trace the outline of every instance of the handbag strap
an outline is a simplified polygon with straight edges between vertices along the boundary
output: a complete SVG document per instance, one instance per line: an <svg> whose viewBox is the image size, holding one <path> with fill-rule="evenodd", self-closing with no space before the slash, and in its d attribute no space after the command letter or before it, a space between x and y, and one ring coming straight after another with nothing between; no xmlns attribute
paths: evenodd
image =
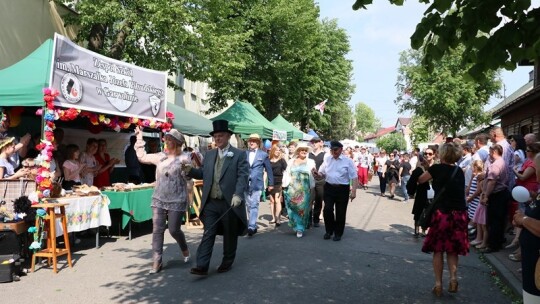
<svg viewBox="0 0 540 304"><path fill-rule="evenodd" d="M449 183L454 177L456 174L459 167L456 165L453 172L450 177L447 181L446 183L441 190L436 196L433 200L433 203L432 203L435 210L435 205L443 193L445 192L446 188L446 187Z"/></svg>

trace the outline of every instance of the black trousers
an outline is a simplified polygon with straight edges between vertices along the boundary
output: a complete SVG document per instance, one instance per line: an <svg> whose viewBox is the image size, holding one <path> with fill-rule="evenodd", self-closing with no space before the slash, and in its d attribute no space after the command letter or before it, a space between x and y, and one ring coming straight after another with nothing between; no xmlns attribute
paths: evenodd
<svg viewBox="0 0 540 304"><path fill-rule="evenodd" d="M205 206L201 219L204 225L204 232L199 246L197 252L197 266L208 271L216 236L218 233L218 229L223 232L223 254L222 265L231 265L234 261L236 253L238 236L239 219L236 215L233 210L229 210L229 204L224 200L219 200L209 199ZM225 215L220 219L219 219L224 213Z"/></svg>
<svg viewBox="0 0 540 304"><path fill-rule="evenodd" d="M380 186L380 190L382 194L384 194L386 190L386 186L387 184L386 180L384 176L384 173L380 172L377 172L379 178Z"/></svg>
<svg viewBox="0 0 540 304"><path fill-rule="evenodd" d="M320 216L322 209L324 194L324 187L325 183L324 179L320 180L316 180L315 182L314 195L313 201L314 201L311 218L313 223L319 223L320 221Z"/></svg>
<svg viewBox="0 0 540 304"><path fill-rule="evenodd" d="M349 193L350 189L349 185L332 185L328 183L325 183L324 188L324 207L323 214L326 233L331 235L342 236L344 231L346 218L346 214L349 198ZM334 206L335 208L335 216L334 213Z"/></svg>
<svg viewBox="0 0 540 304"><path fill-rule="evenodd" d="M498 192L492 193L488 198L488 203L486 213L486 221L488 232L488 246L493 250L499 250L502 246L504 242L504 231L506 223L507 217L507 205L510 197L509 190L503 190Z"/></svg>

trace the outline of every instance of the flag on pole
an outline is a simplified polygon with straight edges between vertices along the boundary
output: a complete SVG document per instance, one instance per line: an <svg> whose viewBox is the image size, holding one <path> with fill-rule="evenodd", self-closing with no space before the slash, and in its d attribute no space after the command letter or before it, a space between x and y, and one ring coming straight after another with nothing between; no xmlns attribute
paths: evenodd
<svg viewBox="0 0 540 304"><path fill-rule="evenodd" d="M324 113L325 105L328 100L326 100L322 101L322 102L318 104L314 107L315 109L320 111L321 115Z"/></svg>

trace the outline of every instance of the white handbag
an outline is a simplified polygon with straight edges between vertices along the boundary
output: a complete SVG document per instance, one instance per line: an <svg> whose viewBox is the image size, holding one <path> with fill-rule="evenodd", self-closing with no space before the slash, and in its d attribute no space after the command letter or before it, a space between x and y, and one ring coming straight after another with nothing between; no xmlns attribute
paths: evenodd
<svg viewBox="0 0 540 304"><path fill-rule="evenodd" d="M291 177L288 171L284 171L286 172L283 172L282 185L282 187L288 187L290 183L291 179Z"/></svg>

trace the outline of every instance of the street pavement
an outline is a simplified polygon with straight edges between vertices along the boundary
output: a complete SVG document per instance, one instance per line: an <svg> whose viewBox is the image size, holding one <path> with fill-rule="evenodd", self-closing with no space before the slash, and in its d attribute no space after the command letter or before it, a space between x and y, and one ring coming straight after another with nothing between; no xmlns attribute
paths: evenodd
<svg viewBox="0 0 540 304"><path fill-rule="evenodd" d="M269 203L261 203L258 233L251 237L239 238L237 257L231 271L221 274L215 271L221 260L222 248L221 237L217 238L209 275L205 277L190 275L189 270L194 263L183 264L181 254L171 237L166 232L163 271L154 275L146 275L151 266L151 235L148 223L134 226L134 238L130 240L124 237L101 238L102 246L98 249L92 248L93 238L86 239L74 249L74 268L68 268L64 258L60 258L60 271L55 275L46 265L38 266L35 272L22 277L20 282L0 284L1 303L184 303L386 303L511 303L511 299L502 293L491 278L490 269L474 251L459 260L459 293L448 294L448 271L444 270L444 295L440 298L434 297L431 292L434 280L430 255L421 252L422 239L413 238L412 199L407 203L378 196L378 184L374 180L367 190L358 190L358 197L349 204L346 229L341 241L323 240L324 226L307 230L303 238L298 239L293 230L284 224L277 228L270 224ZM193 257L202 234L202 229L184 229Z"/></svg>

